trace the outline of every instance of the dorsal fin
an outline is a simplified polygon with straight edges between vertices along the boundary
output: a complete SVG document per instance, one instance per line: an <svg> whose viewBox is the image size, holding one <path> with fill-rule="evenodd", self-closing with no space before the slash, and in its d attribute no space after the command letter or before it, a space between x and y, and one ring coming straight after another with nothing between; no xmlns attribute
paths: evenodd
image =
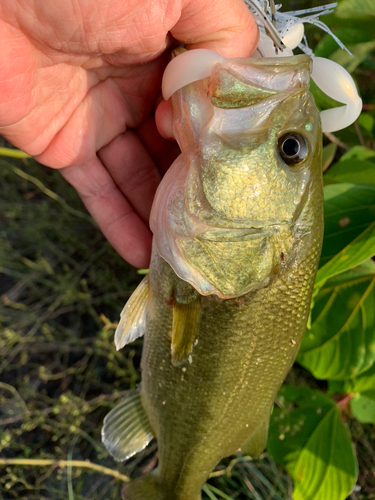
<svg viewBox="0 0 375 500"><path fill-rule="evenodd" d="M147 274L135 290L125 305L121 313L119 323L115 333L115 345L117 350L121 349L122 347L140 337L144 334L146 326L146 308L149 291L149 280Z"/></svg>
<svg viewBox="0 0 375 500"><path fill-rule="evenodd" d="M173 365L177 365L185 361L191 353L195 339L197 337L199 321L201 314L201 301L199 297L187 303L181 303L175 299L173 305L172 343L171 345L172 363Z"/></svg>
<svg viewBox="0 0 375 500"><path fill-rule="evenodd" d="M108 413L104 420L102 430L102 441L113 457L118 461L124 461L145 448L154 436L147 416L141 401L139 389L135 389L128 392L119 404Z"/></svg>

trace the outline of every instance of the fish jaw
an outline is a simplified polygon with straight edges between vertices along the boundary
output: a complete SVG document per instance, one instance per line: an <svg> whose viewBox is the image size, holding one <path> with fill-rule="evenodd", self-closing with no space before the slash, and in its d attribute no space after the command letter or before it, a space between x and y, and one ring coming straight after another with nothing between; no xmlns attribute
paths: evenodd
<svg viewBox="0 0 375 500"><path fill-rule="evenodd" d="M293 248L306 221L308 214L319 208L322 197L311 195L317 183L321 186L321 133L319 117L309 90L310 58L306 56L295 56L290 58L272 59L229 60L215 65L210 79L188 85L172 97L175 115L175 134L183 154L170 169L158 190L151 215L151 227L158 252L172 267L178 276L194 286L201 295L215 294L221 298L237 297L257 288L268 285L281 267L294 257ZM303 135L309 151L306 160L292 168L283 161L277 150L281 136L294 132Z"/></svg>

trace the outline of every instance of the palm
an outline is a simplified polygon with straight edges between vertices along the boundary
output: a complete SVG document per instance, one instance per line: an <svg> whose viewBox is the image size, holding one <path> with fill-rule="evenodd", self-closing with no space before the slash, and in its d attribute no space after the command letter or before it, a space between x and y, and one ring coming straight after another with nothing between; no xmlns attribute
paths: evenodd
<svg viewBox="0 0 375 500"><path fill-rule="evenodd" d="M86 205L116 249L135 265L144 266L148 264L151 236L147 224L148 217L154 193L162 173L177 154L177 146L161 138L156 129L152 113L154 104L160 90L160 81L167 59L166 49L173 39L168 33L174 30L177 38L187 30L179 19L181 12L174 1L165 9L165 2L152 0L105 1L64 0L11 0L0 4L0 49L2 56L0 95L0 132L16 145L49 166L59 168L66 179L76 188ZM255 33L252 39L245 50L250 51L256 37ZM204 43L214 48L216 41Z"/></svg>

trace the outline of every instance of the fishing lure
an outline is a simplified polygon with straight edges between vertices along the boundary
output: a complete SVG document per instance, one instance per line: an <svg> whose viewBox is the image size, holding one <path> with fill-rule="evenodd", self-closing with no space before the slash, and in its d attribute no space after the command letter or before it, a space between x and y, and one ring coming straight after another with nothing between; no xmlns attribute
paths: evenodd
<svg viewBox="0 0 375 500"><path fill-rule="evenodd" d="M359 95L354 81L350 74L341 66L335 62L328 59L314 56L313 51L309 48L304 32L304 23L310 23L322 29L333 37L341 48L348 50L325 24L319 20L319 16L330 14L338 3L333 3L326 6L284 13L279 11L281 5L275 6L273 0L261 3L257 0L246 0L258 23L260 30L260 41L253 57L287 57L293 55L293 50L298 47L313 59L311 77L319 88L327 95L345 105L320 112L323 132L334 132L345 128L353 123L358 117L362 110L362 101ZM177 90L185 85L209 76L214 65L225 58L211 51L203 49L197 49L182 54L177 58L173 59L165 71L163 82L163 95L166 100Z"/></svg>

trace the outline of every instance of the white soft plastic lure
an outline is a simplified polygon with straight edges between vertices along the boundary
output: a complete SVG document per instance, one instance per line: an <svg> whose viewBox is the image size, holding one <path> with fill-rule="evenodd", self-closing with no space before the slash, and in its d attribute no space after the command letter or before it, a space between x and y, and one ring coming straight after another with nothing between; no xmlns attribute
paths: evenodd
<svg viewBox="0 0 375 500"><path fill-rule="evenodd" d="M265 10L258 0L245 0L254 14L260 29L260 40L256 51L252 57L284 57L293 56L293 50L298 47L313 58L313 69L311 77L319 88L328 96L345 105L322 111L321 115L322 127L323 132L334 132L350 126L360 115L362 108L362 101L358 94L356 86L351 76L342 66L331 60L315 56L308 46L304 32L304 23L314 24L330 34L337 42L340 47L347 50L337 37L332 33L326 25L319 20L319 16L331 13L337 4L335 3L320 7L284 13L279 11L280 5L275 6L272 0ZM162 87L163 96L166 100L175 92L186 85L210 76L213 66L226 58L212 51L204 49L197 49L185 52L172 60L165 70Z"/></svg>

